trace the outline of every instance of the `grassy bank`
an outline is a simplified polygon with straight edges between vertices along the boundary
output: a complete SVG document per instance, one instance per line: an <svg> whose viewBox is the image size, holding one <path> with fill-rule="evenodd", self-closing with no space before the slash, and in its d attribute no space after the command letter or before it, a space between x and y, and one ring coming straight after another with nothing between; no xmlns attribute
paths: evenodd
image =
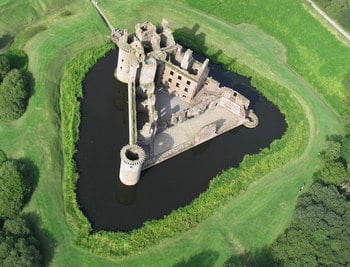
<svg viewBox="0 0 350 267"><path fill-rule="evenodd" d="M36 216L42 239L46 246L46 259L56 266L111 266L117 264L125 266L160 265L168 266L177 263L201 263L205 261L220 266L233 254L258 250L271 243L289 223L298 193L299 186L304 182L310 183L312 174L318 164L317 153L322 149L326 135L343 132L337 115L332 110L340 111L343 92L341 81L345 72L349 71L350 50L342 45L304 10L300 1L263 1L251 0L243 2L237 1L205 1L209 6L193 6L202 5L203 1L191 1L190 6L173 1L148 1L143 0L123 1L102 0L100 4L116 26L132 29L136 22L147 20L158 22L164 17L168 19L172 28L193 33L209 47L214 47L230 58L234 59L242 66L247 66L258 75L288 90L288 94L298 101L300 108L306 118L309 136L302 155L259 179L236 197L230 200L210 217L193 229L144 250L139 254L119 260L102 258L81 250L73 245L72 234L65 218L62 189L63 157L61 146L60 121L58 101L59 93L58 85L63 73L63 69L80 51L103 44L108 31L88 1L74 0L55 8L53 1L36 1L46 4L46 11L32 16L21 1L0 0L1 12L5 3L7 12L1 14L0 29L10 32L14 37L13 47L24 48L29 56L29 68L36 80L34 94L29 103L28 110L21 119L15 122L0 125L0 144L9 156L17 158L26 156L39 167L39 183L29 205L25 209ZM278 103L280 95L266 86L266 95ZM20 22L33 16L33 25L29 26ZM30 30L33 26L40 30ZM28 8L33 8L28 1ZM148 8L153 12L145 12Z"/></svg>

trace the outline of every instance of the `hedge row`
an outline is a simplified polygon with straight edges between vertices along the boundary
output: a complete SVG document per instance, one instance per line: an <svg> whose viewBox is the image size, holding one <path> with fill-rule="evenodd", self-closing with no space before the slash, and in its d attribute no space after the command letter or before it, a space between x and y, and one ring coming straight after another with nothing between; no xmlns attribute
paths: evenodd
<svg viewBox="0 0 350 267"><path fill-rule="evenodd" d="M206 55L214 61L222 63L225 68L248 77L252 77L252 85L258 88L260 92L277 105L284 114L287 124L294 126L288 128L282 139L276 141L256 155L246 155L238 168L231 168L221 173L210 182L209 188L190 204L174 211L160 220L147 221L142 228L134 230L128 233L120 232L110 232L104 231L94 232L90 224L79 208L76 195L76 182L79 177L76 171L76 166L73 158L76 151L75 143L78 139L78 129L80 120L79 107L79 98L83 97L82 90L82 82L88 69L95 64L98 59L111 49L110 45L88 50L77 56L66 68L61 84L62 135L64 150L64 188L65 206L67 219L75 234L77 244L95 253L105 256L115 256L128 255L139 251L157 243L166 238L172 237L197 225L216 211L230 199L246 189L254 181L275 169L281 167L291 160L301 155L307 143L309 135L309 128L307 120L299 103L289 94L288 90L271 81L259 76L246 66L242 65L223 54L215 58L217 49L205 47L187 36L181 35L177 39L184 39L180 43Z"/></svg>

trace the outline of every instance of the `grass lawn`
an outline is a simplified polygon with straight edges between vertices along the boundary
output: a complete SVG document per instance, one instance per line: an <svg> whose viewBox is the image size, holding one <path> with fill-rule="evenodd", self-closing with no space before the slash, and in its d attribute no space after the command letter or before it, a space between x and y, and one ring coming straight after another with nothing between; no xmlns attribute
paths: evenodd
<svg viewBox="0 0 350 267"><path fill-rule="evenodd" d="M88 0L59 1L45 0L24 2L20 0L0 0L0 38L6 34L16 37L12 46L25 49L29 56L29 69L35 77L35 92L30 100L27 112L17 122L0 124L0 146L11 158L27 157L38 166L39 180L35 193L25 210L37 224L45 245L46 261L55 266L111 266L116 264L124 266L167 266L179 263L222 265L230 256L249 250L255 251L269 245L288 224L302 183L310 184L312 174L319 165L317 154L323 147L326 135L343 133L339 115L343 93L342 82L343 76L350 71L350 49L335 38L305 10L301 1L260 1L256 0L240 1L183 1L139 0L125 1L101 0L100 5L115 26L131 29L138 22L146 20L159 23L163 17L168 19L171 28L191 28L196 24L200 25L198 32L203 32L207 44L217 47L225 54L250 67L260 74L286 87L302 106L310 128L310 138L302 156L290 162L282 168L264 176L202 223L193 229L150 248L139 254L121 259L106 259L93 255L74 246L70 229L65 220L62 191L62 157L60 133L60 118L58 105L59 83L64 67L79 51L103 44L109 32Z"/></svg>

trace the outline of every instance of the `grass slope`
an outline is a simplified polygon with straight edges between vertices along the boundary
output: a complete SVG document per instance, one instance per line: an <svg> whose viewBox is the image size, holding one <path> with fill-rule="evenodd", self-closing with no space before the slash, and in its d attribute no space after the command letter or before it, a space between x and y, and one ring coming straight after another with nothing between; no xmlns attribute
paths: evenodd
<svg viewBox="0 0 350 267"><path fill-rule="evenodd" d="M205 32L205 42L217 47L227 55L252 68L260 74L273 80L289 89L291 94L301 103L310 125L310 139L302 157L291 162L282 168L260 179L199 226L177 237L150 248L141 254L118 260L100 258L83 251L73 245L71 232L65 221L61 186L62 172L62 160L58 103L59 90L58 85L65 65L78 52L86 48L103 44L108 31L88 1L79 0L67 1L31 1L25 2L0 0L0 30L16 35L14 46L24 48L29 56L29 69L36 79L35 93L24 116L16 122L0 125L0 144L10 157L29 157L39 167L39 183L30 203L26 209L39 223L43 241L47 242L46 253L53 266L111 266L116 264L125 266L160 265L167 266L177 263L189 263L222 265L230 256L248 250L258 250L272 242L287 225L290 219L298 193L299 186L304 182L310 185L312 173L318 166L317 152L322 149L326 134L342 133L342 129L338 116L332 110L341 111L340 102L343 92L341 81L344 74L349 71L350 51L333 37L304 10L300 1L234 1L207 1L205 6L202 1L188 2L195 7L214 15L214 17L185 5L172 1L149 1L144 0L122 1L103 0L101 5L116 26L132 29L136 22L147 20L159 23L163 16L168 19L172 28L192 27L198 22L200 32ZM69 11L72 15L66 16L64 11ZM293 18L285 20L293 12ZM29 20L34 22L32 26L28 26ZM148 8L153 12L144 12ZM250 23L234 25L243 22Z"/></svg>

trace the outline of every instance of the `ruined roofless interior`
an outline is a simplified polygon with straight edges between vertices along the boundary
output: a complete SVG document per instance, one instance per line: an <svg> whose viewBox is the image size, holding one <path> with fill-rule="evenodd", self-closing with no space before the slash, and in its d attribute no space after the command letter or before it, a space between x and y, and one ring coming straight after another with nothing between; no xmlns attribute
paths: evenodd
<svg viewBox="0 0 350 267"><path fill-rule="evenodd" d="M201 62L195 59L191 49L185 49L174 41L173 35L167 21L163 19L161 26L156 26L149 22L135 25L135 33L129 35L127 31L116 29L112 31L111 39L119 48L118 61L115 75L118 80L128 84L129 126L129 143L132 147L132 159L127 157L125 153L130 154L127 149L122 150L125 155L121 155L122 161L127 158L129 169L146 169L225 132L242 125L252 128L258 125L258 118L249 107L250 101L232 88L221 87L218 81L209 76L208 58ZM121 169L121 176L129 174L131 170L127 170L123 175ZM135 165L130 164L134 159Z"/></svg>

